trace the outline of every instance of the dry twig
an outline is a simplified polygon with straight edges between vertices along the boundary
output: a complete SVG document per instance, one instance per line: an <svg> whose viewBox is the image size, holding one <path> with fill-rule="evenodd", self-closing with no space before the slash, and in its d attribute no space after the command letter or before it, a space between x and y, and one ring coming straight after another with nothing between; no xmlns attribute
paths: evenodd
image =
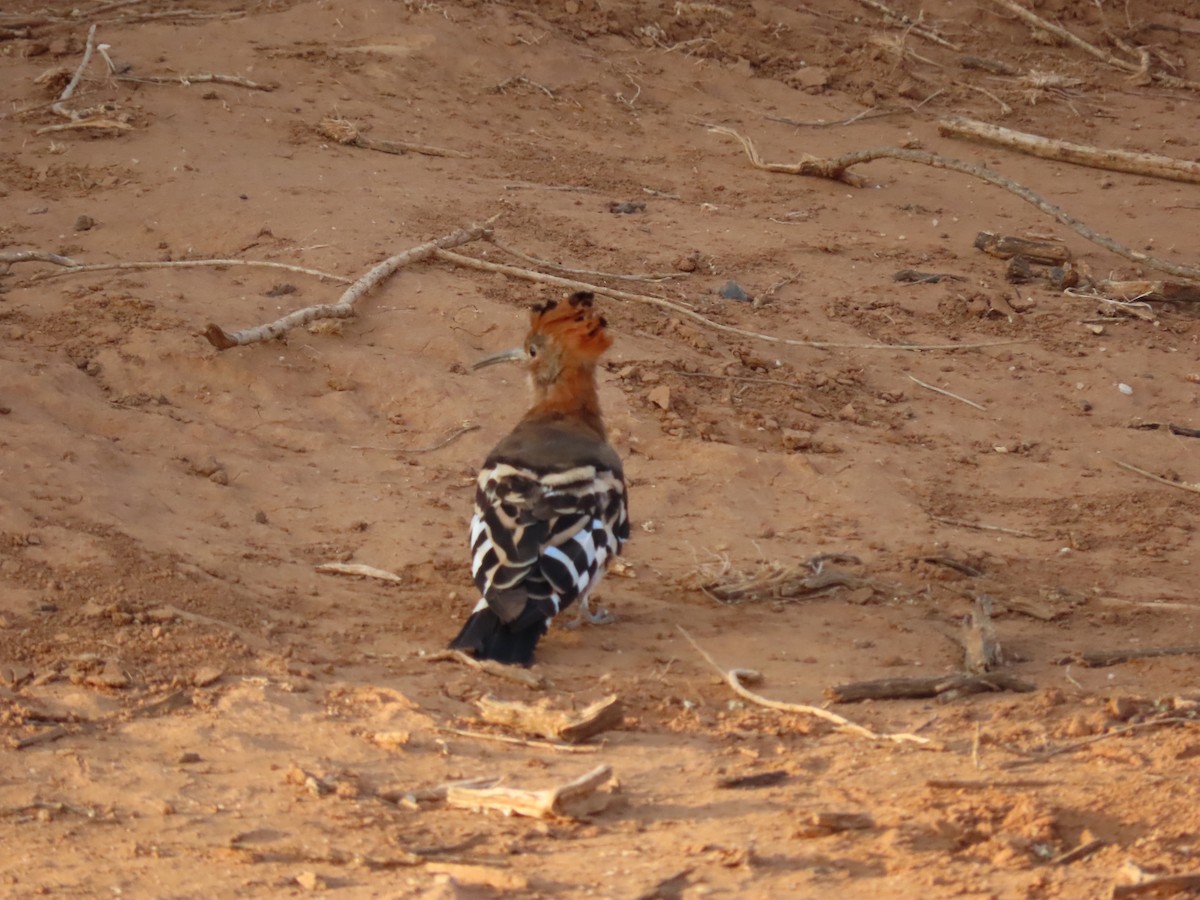
<svg viewBox="0 0 1200 900"><path fill-rule="evenodd" d="M545 687L545 680L541 676L522 668L503 664L489 659L479 660L459 650L444 650L424 657L427 662L453 661L497 677L519 683L532 689L541 689Z"/></svg>
<svg viewBox="0 0 1200 900"><path fill-rule="evenodd" d="M1190 893L1200 888L1200 872L1155 877L1133 883L1113 886L1111 896L1114 900L1148 894L1175 895L1185 891Z"/></svg>
<svg viewBox="0 0 1200 900"><path fill-rule="evenodd" d="M85 264L70 263L70 267L59 271L50 271L37 274L30 278L31 283L69 275L110 270L140 270L162 268L181 268L238 266L274 268L312 276L348 285L352 281L336 274L314 269L272 261L231 259L218 258L214 259L160 261L140 261L109 263Z"/></svg>
<svg viewBox="0 0 1200 900"><path fill-rule="evenodd" d="M1112 460L1115 464L1123 468L1165 485L1195 493L1200 493L1200 484L1184 482L1176 482L1158 475L1136 466L1117 460Z"/></svg>
<svg viewBox="0 0 1200 900"><path fill-rule="evenodd" d="M975 523L957 519L929 514L931 519L949 525L983 531L996 532L1026 538L1036 538L1039 536L1029 532L981 523Z"/></svg>
<svg viewBox="0 0 1200 900"><path fill-rule="evenodd" d="M1018 131L963 117L956 116L940 120L938 124L939 133L947 136L971 139L1048 159L1108 170L1125 172L1191 183L1200 183L1200 163L1189 160L1181 160L1155 154L1100 148Z"/></svg>
<svg viewBox="0 0 1200 900"><path fill-rule="evenodd" d="M72 97L88 65L95 48L95 37L97 26L94 22L88 30L85 46L82 58L72 77L61 93L57 101L50 107L56 114L73 121L77 119L78 114L65 108L62 104Z"/></svg>
<svg viewBox="0 0 1200 900"><path fill-rule="evenodd" d="M585 745L578 745L548 741L517 738L505 735L494 734L447 727L438 727L439 731L466 738L502 743L531 748L573 753L593 753L603 749L599 746Z"/></svg>
<svg viewBox="0 0 1200 900"><path fill-rule="evenodd" d="M230 333L213 323L205 329L205 337L219 350L273 339L292 329L320 319L350 318L356 315L355 303L377 285L388 278L401 266L433 256L443 248L461 245L485 237L494 218L482 224L461 229L393 256L375 266L347 289L336 303L313 306L295 311L272 323Z"/></svg>
<svg viewBox="0 0 1200 900"><path fill-rule="evenodd" d="M831 159L825 159L805 154L799 162L790 164L767 163L762 160L752 141L734 130L723 126L707 125L708 130L736 138L742 145L753 167L768 171L826 178L861 187L867 183L861 177L848 171L851 166L884 158L896 159L967 174L1008 190L1092 242L1134 262L1185 278L1200 279L1200 267L1177 264L1136 251L1105 235L1099 233L1027 187L982 166L922 151L890 147L869 148L850 152Z"/></svg>
<svg viewBox="0 0 1200 900"><path fill-rule="evenodd" d="M929 390L962 402L979 410L986 411L986 407L978 403L946 390L927 383L909 374L909 379L920 386Z"/></svg>
<svg viewBox="0 0 1200 900"><path fill-rule="evenodd" d="M920 26L917 21L904 14L893 10L878 0L858 0L861 4L879 12L887 19L896 22L904 27L906 33L911 33L944 47L957 51L961 51L961 47Z"/></svg>
<svg viewBox="0 0 1200 900"><path fill-rule="evenodd" d="M343 118L327 117L315 127L318 133L340 144L397 155L410 152L434 157L470 158L468 154L459 151L428 145L408 142L373 139L363 136L355 124Z"/></svg>
<svg viewBox="0 0 1200 900"><path fill-rule="evenodd" d="M1076 662L1084 667L1095 668L1106 667L1133 660L1185 655L1194 656L1200 655L1200 645L1137 648L1101 651L1087 651L1072 655L1065 662Z"/></svg>
<svg viewBox="0 0 1200 900"><path fill-rule="evenodd" d="M335 562L328 562L316 566L316 571L320 573L367 577L395 584L403 584L403 579L394 573L364 564Z"/></svg>
<svg viewBox="0 0 1200 900"><path fill-rule="evenodd" d="M645 304L668 310L717 331L774 343L824 349L852 349L910 351L977 349L1023 342L1015 340L973 343L955 343L924 345L861 344L797 340L755 332L716 322L679 303L662 298L620 291L615 289L474 258L439 248L433 255L455 264L490 272L496 272L530 281L555 285L572 290L584 290L623 301Z"/></svg>
<svg viewBox="0 0 1200 900"><path fill-rule="evenodd" d="M931 739L908 733L879 733L830 711L815 706L777 701L764 697L746 688L744 683L756 683L762 680L762 675L755 670L734 668L727 671L717 664L710 654L702 648L682 626L676 626L694 648L724 679L729 686L740 696L758 705L783 712L817 717L832 723L840 730L873 740L886 740L896 742L910 742L937 748Z"/></svg>
<svg viewBox="0 0 1200 900"><path fill-rule="evenodd" d="M132 75L113 75L116 80L126 82L167 85L180 84L186 86L194 84L211 83L236 86L258 91L271 92L278 88L278 83L259 83L241 76L210 73L191 73L193 74L159 76L153 75L136 76Z"/></svg>

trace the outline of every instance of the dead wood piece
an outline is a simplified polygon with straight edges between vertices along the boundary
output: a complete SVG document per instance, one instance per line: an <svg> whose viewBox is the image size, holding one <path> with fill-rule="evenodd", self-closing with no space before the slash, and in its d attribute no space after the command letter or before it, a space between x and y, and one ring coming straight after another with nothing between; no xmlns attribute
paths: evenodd
<svg viewBox="0 0 1200 900"><path fill-rule="evenodd" d="M691 873L694 871L694 867L687 867L668 877L659 880L648 890L638 895L635 900L680 900L683 891L688 887Z"/></svg>
<svg viewBox="0 0 1200 900"><path fill-rule="evenodd" d="M1111 898L1121 898L1145 895L1175 895L1186 891L1190 892L1200 888L1200 872L1156 877L1125 885L1113 885Z"/></svg>
<svg viewBox="0 0 1200 900"><path fill-rule="evenodd" d="M505 787L475 788L453 785L449 787L446 798L448 806L475 810L490 809L498 810L507 815L520 815L537 818L563 817L576 818L598 812L606 807L611 798L611 793L602 794L596 793L612 779L612 768L608 765L601 765L576 779L553 788L538 790L527 790Z"/></svg>
<svg viewBox="0 0 1200 900"><path fill-rule="evenodd" d="M921 387L964 403L982 411L986 411L986 406L957 394L930 384L916 378L915 376L909 375L908 378Z"/></svg>
<svg viewBox="0 0 1200 900"><path fill-rule="evenodd" d="M1015 257L1021 257L1027 260L1044 264L1061 264L1071 261L1070 250L1061 245L1045 241L1030 240L1013 236L1000 235L985 231L979 233L973 243L976 248L995 257L1002 259L1011 259Z"/></svg>
<svg viewBox="0 0 1200 900"><path fill-rule="evenodd" d="M1058 786L1058 782L1046 780L1024 779L992 780L930 779L924 783L928 787L934 789L959 790L996 790L1031 789Z"/></svg>
<svg viewBox="0 0 1200 900"><path fill-rule="evenodd" d="M1106 667L1134 660L1184 655L1200 655L1200 645L1159 647L1151 648L1131 648L1119 650L1097 651L1086 651L1058 661L1061 663L1076 663L1085 667L1094 668Z"/></svg>
<svg viewBox="0 0 1200 900"><path fill-rule="evenodd" d="M8 738L8 745L15 750L20 750L46 743L54 742L66 736L70 733L67 729L61 726L55 726L22 738Z"/></svg>
<svg viewBox="0 0 1200 900"><path fill-rule="evenodd" d="M992 671L1003 664L1003 657L1000 645L996 636L992 615L994 601L986 595L980 595L975 598L975 605L965 620L963 639L965 655L965 670L976 675Z"/></svg>
<svg viewBox="0 0 1200 900"><path fill-rule="evenodd" d="M491 219L483 224L469 226L397 254L376 265L347 289L336 303L315 306L295 311L272 323L230 333L215 324L208 325L204 333L212 345L220 350L273 339L292 329L320 319L354 317L357 313L354 304L363 296L402 266L431 257L441 249L457 246L483 238L489 232Z"/></svg>
<svg viewBox="0 0 1200 900"><path fill-rule="evenodd" d="M899 283L912 284L938 283L944 280L964 281L964 277L948 273L935 273L925 272L913 269L901 269L894 273L893 280Z"/></svg>
<svg viewBox="0 0 1200 900"><path fill-rule="evenodd" d="M1200 285L1193 282L1183 282L1160 280L1119 280L1106 279L1095 282L1094 288L1106 295L1127 301L1153 301L1187 303L1200 302Z"/></svg>
<svg viewBox="0 0 1200 900"><path fill-rule="evenodd" d="M543 689L546 685L545 678L527 670L488 659L479 660L459 650L444 650L424 657L429 662L453 661L495 676L522 684L532 689Z"/></svg>
<svg viewBox="0 0 1200 900"><path fill-rule="evenodd" d="M1106 846L1107 842L1101 839L1093 839L1059 855L1050 860L1048 865L1057 866L1066 865L1086 858Z"/></svg>
<svg viewBox="0 0 1200 900"><path fill-rule="evenodd" d="M1005 147L1043 158L1101 169L1131 173L1190 183L1200 183L1200 163L1153 154L1101 148L1055 139L1018 131L963 117L955 116L939 120L939 133L947 136L970 139Z"/></svg>
<svg viewBox="0 0 1200 900"><path fill-rule="evenodd" d="M1026 693L1036 690L1034 685L1007 674L994 672L986 674L973 674L957 673L945 676L882 679L837 685L825 690L825 696L833 702L848 703L869 700L926 698L949 695L958 696L968 694L1007 691Z"/></svg>
<svg viewBox="0 0 1200 900"><path fill-rule="evenodd" d="M986 573L984 571L960 560L947 556L925 556L916 558L920 562L925 562L946 567L972 578L981 577Z"/></svg>
<svg viewBox="0 0 1200 900"><path fill-rule="evenodd" d="M801 817L797 830L793 833L793 837L802 838L820 837L852 830L866 830L875 827L875 822L869 814L850 812L816 812Z"/></svg>
<svg viewBox="0 0 1200 900"><path fill-rule="evenodd" d="M965 55L959 58L959 63L963 68L971 70L985 71L994 75L1007 76L1015 76L1019 74L1018 70L1004 62L971 55Z"/></svg>
<svg viewBox="0 0 1200 900"><path fill-rule="evenodd" d="M32 277L29 282L37 282L65 275L110 270L134 270L164 268L218 267L235 266L260 267L275 268L305 274L349 285L350 280L338 275L319 270L272 261L231 259L197 259L193 260L152 261L137 261L113 263L83 264L76 263L60 271L52 271L41 273Z"/></svg>
<svg viewBox="0 0 1200 900"><path fill-rule="evenodd" d="M571 743L580 743L603 732L620 726L623 721L623 707L618 695L610 695L579 711L566 711L550 709L547 700L533 705L516 701L503 701L487 696L477 701L482 718L488 722L518 729L527 733L540 735L552 740L561 740Z"/></svg>
<svg viewBox="0 0 1200 900"><path fill-rule="evenodd" d="M1092 242L1137 263L1184 278L1200 279L1200 267L1183 265L1160 259L1132 249L1096 231L1027 187L982 166L918 150L890 147L881 147L852 151L831 159L825 159L805 154L799 162L792 164L764 163L751 140L732 129L723 126L705 125L710 132L732 136L742 144L752 166L768 171L827 178L860 187L865 186L865 179L848 171L852 166L884 158L896 159L967 174L1008 190Z"/></svg>
<svg viewBox="0 0 1200 900"><path fill-rule="evenodd" d="M333 562L316 565L316 571L322 573L367 577L391 583L399 584L403 583L402 578L394 573L364 564Z"/></svg>
<svg viewBox="0 0 1200 900"><path fill-rule="evenodd" d="M961 47L920 26L917 21L904 14L890 8L878 0L858 0L861 4L879 12L887 19L903 27L906 34L911 33L931 42L952 50L961 51Z"/></svg>
<svg viewBox="0 0 1200 900"><path fill-rule="evenodd" d="M910 742L924 745L930 749L942 749L931 739L908 733L878 733L829 710L804 704L795 704L772 700L745 688L745 683L759 683L762 679L761 673L751 669L735 668L727 671L721 668L707 651L700 646L682 626L677 626L686 639L715 670L720 673L728 685L740 696L758 705L784 712L819 717L834 724L838 729L874 740L887 740L899 743Z"/></svg>
<svg viewBox="0 0 1200 900"><path fill-rule="evenodd" d="M753 789L773 786L781 783L786 780L789 774L786 770L774 770L749 775L726 778L717 781L717 787L721 789Z"/></svg>
<svg viewBox="0 0 1200 900"><path fill-rule="evenodd" d="M7 267L14 263L32 261L40 261L66 267L73 267L79 264L68 257L57 254L39 251L0 251L0 265Z"/></svg>

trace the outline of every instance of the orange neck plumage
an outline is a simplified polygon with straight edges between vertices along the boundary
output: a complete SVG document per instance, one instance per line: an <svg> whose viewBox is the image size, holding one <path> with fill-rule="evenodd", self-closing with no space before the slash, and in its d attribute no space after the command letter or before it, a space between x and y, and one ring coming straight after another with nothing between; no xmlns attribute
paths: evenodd
<svg viewBox="0 0 1200 900"><path fill-rule="evenodd" d="M597 386L594 373L595 365L589 361L581 364L568 365L561 369L552 383L545 385L534 382L534 405L524 417L524 421L535 422L562 420L573 421L585 426L602 439L606 434L600 410Z"/></svg>

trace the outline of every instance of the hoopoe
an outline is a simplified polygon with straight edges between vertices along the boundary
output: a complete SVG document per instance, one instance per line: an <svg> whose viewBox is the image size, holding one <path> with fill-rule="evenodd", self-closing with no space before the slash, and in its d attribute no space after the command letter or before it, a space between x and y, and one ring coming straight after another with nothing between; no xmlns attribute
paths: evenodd
<svg viewBox="0 0 1200 900"><path fill-rule="evenodd" d="M470 539L473 579L483 595L450 647L507 663L531 665L536 645L552 618L578 600L581 618L596 623L610 620L606 613L590 614L588 598L629 536L626 488L620 459L608 441L600 411L595 376L596 361L612 344L605 319L593 311L593 294L578 291L565 302L549 301L533 307L530 329L523 346L490 356L475 365L475 369L507 360L523 361L529 372L534 401L532 408L488 456L478 476Z"/></svg>

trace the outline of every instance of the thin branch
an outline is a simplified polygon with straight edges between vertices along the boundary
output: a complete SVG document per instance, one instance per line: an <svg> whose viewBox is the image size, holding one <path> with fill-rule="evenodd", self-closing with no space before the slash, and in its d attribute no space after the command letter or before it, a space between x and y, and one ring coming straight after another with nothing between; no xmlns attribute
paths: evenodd
<svg viewBox="0 0 1200 900"><path fill-rule="evenodd" d="M863 344L795 340L751 331L716 322L679 303L662 298L630 293L602 286L473 258L439 248L434 255L448 262L489 272L496 272L530 281L555 285L575 290L583 290L625 301L644 304L670 310L714 330L739 336L788 345L826 349L848 349L914 351L976 349L1024 342L1024 339L973 343L952 343L931 345Z"/></svg>
<svg viewBox="0 0 1200 900"><path fill-rule="evenodd" d="M94 22L88 30L84 52L81 60L71 79L64 88L57 101L51 108L56 114L72 120L76 118L76 114L61 105L73 95L89 63L95 47L95 37L97 26Z"/></svg>
<svg viewBox="0 0 1200 900"><path fill-rule="evenodd" d="M986 411L986 407L978 403L951 392L922 381L911 375L908 375L909 379L920 386L926 389L962 402L975 408L982 411Z"/></svg>
<svg viewBox="0 0 1200 900"><path fill-rule="evenodd" d="M1173 481L1133 465L1117 460L1112 460L1115 464L1123 468L1165 485L1195 493L1200 493L1200 484Z"/></svg>
<svg viewBox="0 0 1200 900"><path fill-rule="evenodd" d="M14 263L32 261L45 262L67 267L74 267L80 265L71 258L57 254L39 251L0 251L0 265L8 266Z"/></svg>
<svg viewBox="0 0 1200 900"><path fill-rule="evenodd" d="M467 423L450 434L442 440L430 446L421 448L398 448L396 452L410 454L422 454L432 452L441 449L466 434L481 429L478 424Z"/></svg>
<svg viewBox="0 0 1200 900"><path fill-rule="evenodd" d="M354 304L374 287L389 277L401 266L433 256L441 248L461 245L485 237L495 216L483 224L461 229L393 256L375 266L347 289L336 303L313 306L295 311L274 322L231 333L212 322L203 333L213 346L221 350L276 338L290 330L320 319L351 318L357 314Z"/></svg>
<svg viewBox="0 0 1200 900"><path fill-rule="evenodd" d="M929 514L931 519L948 525L967 528L976 530L996 532L1024 538L1036 538L1039 536L1029 532L992 525L977 523L946 517Z"/></svg>
<svg viewBox="0 0 1200 900"><path fill-rule="evenodd" d="M274 268L309 275L347 285L352 281L339 275L315 269L271 261L231 259L213 259L162 261L140 261L112 263L84 264L69 263L70 267L59 271L49 271L30 277L31 283L74 274L120 269L135 270L162 268L179 268L241 266Z"/></svg>
<svg viewBox="0 0 1200 900"><path fill-rule="evenodd" d="M858 0L861 4L880 12L886 18L894 21L904 26L907 31L946 48L961 52L961 47L940 37L935 33L919 26L918 23L905 14L896 12L877 0Z"/></svg>
<svg viewBox="0 0 1200 900"><path fill-rule="evenodd" d="M116 81L151 84L168 85L180 84L188 87L193 84L212 83L236 86L259 91L270 92L276 90L279 85L275 83L259 83L240 76L209 73L196 73L192 74L159 76L153 75L136 76L132 75L114 75Z"/></svg>
<svg viewBox="0 0 1200 900"><path fill-rule="evenodd" d="M788 713L814 716L833 723L837 728L872 740L888 740L896 742L911 742L929 746L934 743L928 738L906 733L877 733L836 713L814 706L770 700L746 688L743 683L743 679L751 683L761 680L761 674L753 670L736 668L725 671L692 637L682 626L676 626L693 647L725 680L737 694L758 705Z"/></svg>
<svg viewBox="0 0 1200 900"><path fill-rule="evenodd" d="M831 159L825 159L805 154L799 162L790 164L764 163L751 140L732 129L723 126L707 125L708 131L734 137L741 143L752 165L756 168L779 173L822 177L861 187L866 180L847 170L852 166L884 158L896 159L968 174L1010 191L1092 242L1134 262L1185 278L1200 279L1200 267L1183 265L1156 258L1130 248L1105 235L1100 234L1059 207L1047 201L1031 189L982 166L922 151L888 147L870 148L850 152Z"/></svg>
<svg viewBox="0 0 1200 900"><path fill-rule="evenodd" d="M532 739L524 739L503 735L471 731L448 727L438 727L438 731L472 739L497 742L526 747L572 753L593 753L598 752L603 748L595 745L578 745Z"/></svg>

